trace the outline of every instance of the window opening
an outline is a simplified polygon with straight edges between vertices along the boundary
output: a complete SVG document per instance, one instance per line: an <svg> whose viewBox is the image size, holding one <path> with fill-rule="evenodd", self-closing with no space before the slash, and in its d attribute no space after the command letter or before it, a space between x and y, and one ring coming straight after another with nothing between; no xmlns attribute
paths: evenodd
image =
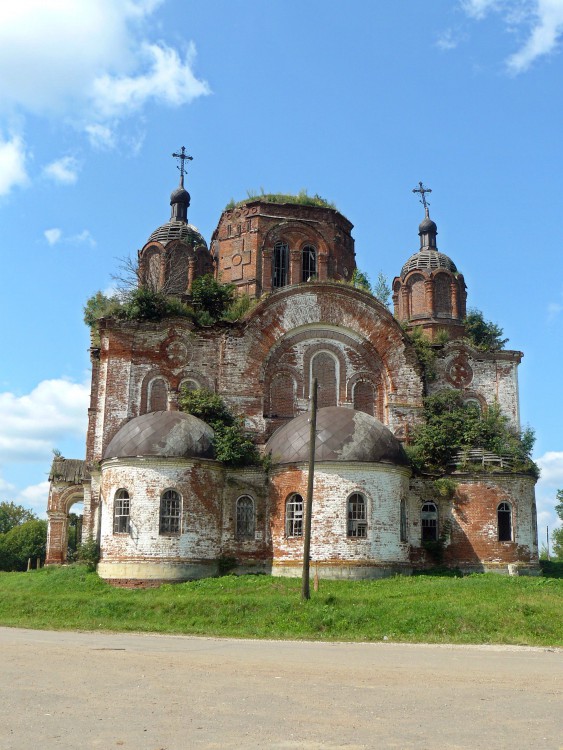
<svg viewBox="0 0 563 750"><path fill-rule="evenodd" d="M168 394L165 381L161 378L153 379L149 386L149 405L148 412L163 411L167 411L167 406Z"/></svg>
<svg viewBox="0 0 563 750"><path fill-rule="evenodd" d="M288 270L289 248L288 244L280 241L277 241L274 247L273 268L273 288L280 288L288 284Z"/></svg>
<svg viewBox="0 0 563 750"><path fill-rule="evenodd" d="M433 541L438 541L438 516L437 507L433 502L429 502L422 505L421 516L421 520L422 542Z"/></svg>
<svg viewBox="0 0 563 750"><path fill-rule="evenodd" d="M294 494L286 501L286 537L301 537L303 533L303 500L302 496L298 494Z"/></svg>
<svg viewBox="0 0 563 750"><path fill-rule="evenodd" d="M507 502L503 502L499 504L497 511L498 527L498 541L512 541L512 521L511 517L512 513L510 504Z"/></svg>
<svg viewBox="0 0 563 750"><path fill-rule="evenodd" d="M180 534L181 502L180 496L175 490L166 490L161 497L160 516L160 526L159 528L160 534Z"/></svg>
<svg viewBox="0 0 563 750"><path fill-rule="evenodd" d="M130 502L129 493L124 489L120 489L115 493L114 502L113 532L114 534L123 533L127 533L129 530Z"/></svg>
<svg viewBox="0 0 563 750"><path fill-rule="evenodd" d="M400 542L407 542L407 522L406 507L406 503L405 499L402 499L400 505Z"/></svg>
<svg viewBox="0 0 563 750"><path fill-rule="evenodd" d="M353 493L348 500L348 511L347 516L348 520L347 527L347 536L355 538L367 538L367 521L366 502L364 497L359 493Z"/></svg>
<svg viewBox="0 0 563 750"><path fill-rule="evenodd" d="M302 282L306 282L315 277L317 273L316 264L316 248L311 245L306 245L302 251Z"/></svg>
<svg viewBox="0 0 563 750"><path fill-rule="evenodd" d="M254 502L250 496L245 495L238 498L236 510L236 534L238 538L253 539L255 535L255 525Z"/></svg>

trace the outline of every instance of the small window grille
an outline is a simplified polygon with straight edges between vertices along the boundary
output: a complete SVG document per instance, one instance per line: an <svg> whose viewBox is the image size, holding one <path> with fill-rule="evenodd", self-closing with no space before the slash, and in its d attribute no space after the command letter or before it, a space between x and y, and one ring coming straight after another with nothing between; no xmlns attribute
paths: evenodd
<svg viewBox="0 0 563 750"><path fill-rule="evenodd" d="M512 512L510 504L507 502L503 502L499 504L497 511L498 527L498 541L512 541Z"/></svg>
<svg viewBox="0 0 563 750"><path fill-rule="evenodd" d="M236 509L236 534L238 538L245 539L253 539L255 535L255 525L254 502L251 496L245 495L238 498Z"/></svg>
<svg viewBox="0 0 563 750"><path fill-rule="evenodd" d="M367 523L366 502L364 497L359 493L353 493L348 500L348 513L347 536L354 538L367 538Z"/></svg>
<svg viewBox="0 0 563 750"><path fill-rule="evenodd" d="M302 251L302 282L306 282L315 277L317 273L316 262L316 250L314 246L310 245L306 245Z"/></svg>
<svg viewBox="0 0 563 750"><path fill-rule="evenodd" d="M303 500L302 495L294 494L286 501L286 537L301 537L303 533Z"/></svg>
<svg viewBox="0 0 563 750"><path fill-rule="evenodd" d="M113 533L116 534L129 532L130 502L129 493L124 489L120 489L115 493L114 502Z"/></svg>
<svg viewBox="0 0 563 750"><path fill-rule="evenodd" d="M422 542L433 541L438 541L438 517L437 506L431 502L423 504L421 511L421 522Z"/></svg>
<svg viewBox="0 0 563 750"><path fill-rule="evenodd" d="M403 498L400 505L400 542L407 542L407 525L406 502Z"/></svg>
<svg viewBox="0 0 563 750"><path fill-rule="evenodd" d="M273 279L272 283L274 288L280 288L286 286L288 282L288 270L289 248L288 244L280 241L277 241L274 247L273 262Z"/></svg>
<svg viewBox="0 0 563 750"><path fill-rule="evenodd" d="M232 236L232 226L233 225L229 224L227 226L227 236L230 237Z"/></svg>
<svg viewBox="0 0 563 750"><path fill-rule="evenodd" d="M180 534L181 506L181 499L179 494L173 490L166 490L161 497L160 516L160 524L159 528L160 534Z"/></svg>

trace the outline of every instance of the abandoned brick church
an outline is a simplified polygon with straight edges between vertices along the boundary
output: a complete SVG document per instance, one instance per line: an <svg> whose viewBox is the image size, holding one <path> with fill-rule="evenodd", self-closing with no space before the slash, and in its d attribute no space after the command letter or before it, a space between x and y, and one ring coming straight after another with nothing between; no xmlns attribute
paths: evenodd
<svg viewBox="0 0 563 750"><path fill-rule="evenodd" d="M437 226L430 217L423 193L425 216L418 229L419 249L410 252L392 286L394 314L374 296L350 283L356 266L352 224L333 207L255 197L224 210L209 245L188 219L189 194L183 185L183 161L180 186L171 194L171 219L152 233L138 254L139 284L151 284L169 296L189 302L193 280L210 273L258 302L238 320L208 324L173 315L157 320L100 318L91 350L92 379L85 461L55 458L51 472L47 564L65 562L69 510L77 501L84 501L83 538L93 537L100 543L99 575L119 585L151 585L217 574L221 560L229 559L236 572L264 572L286 576L301 575L303 516L308 474L309 401L312 378L319 380L318 413L312 523L311 558L321 577L371 578L433 565L427 542L442 542L444 564L471 571L537 572L538 560L534 477L503 462L502 457L476 451L451 469L456 492L446 497L436 491L435 476L411 469L404 447L421 418L424 395L455 388L482 413L496 403L515 429L520 427L517 370L522 354L516 350L479 351L464 338L466 286L452 259L437 248ZM246 428L264 455L271 454L269 466L231 467L215 459L212 427L177 407L181 387L217 393L234 413L243 416ZM417 326L433 344L436 372L431 380L425 373L408 332Z"/></svg>

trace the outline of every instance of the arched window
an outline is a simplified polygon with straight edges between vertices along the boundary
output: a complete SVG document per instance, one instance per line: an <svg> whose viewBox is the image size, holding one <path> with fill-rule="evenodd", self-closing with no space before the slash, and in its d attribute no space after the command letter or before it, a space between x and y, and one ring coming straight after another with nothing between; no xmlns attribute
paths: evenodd
<svg viewBox="0 0 563 750"><path fill-rule="evenodd" d="M421 513L421 538L422 542L433 541L438 541L438 515L437 506L432 502L427 502L422 506Z"/></svg>
<svg viewBox="0 0 563 750"><path fill-rule="evenodd" d="M301 281L306 282L315 277L317 273L317 259L316 248L311 245L306 245L302 250L302 274Z"/></svg>
<svg viewBox="0 0 563 750"><path fill-rule="evenodd" d="M273 276L272 283L274 288L280 288L286 286L288 282L288 273L289 247L287 243L279 241L275 243L273 257Z"/></svg>
<svg viewBox="0 0 563 750"><path fill-rule="evenodd" d="M411 277L408 283L410 288L410 310L411 316L424 315L427 313L426 307L425 290L425 282L424 277L420 274L416 274Z"/></svg>
<svg viewBox="0 0 563 750"><path fill-rule="evenodd" d="M162 534L179 534L181 525L181 499L179 493L174 490L167 490L161 495L159 533Z"/></svg>
<svg viewBox="0 0 563 750"><path fill-rule="evenodd" d="M335 358L327 352L320 352L314 355L312 362L311 382L315 376L318 380L318 408L333 406L337 406L337 362Z"/></svg>
<svg viewBox="0 0 563 750"><path fill-rule="evenodd" d="M482 408L481 404L477 398L470 397L464 400L464 404L468 407L472 409L480 416L482 415Z"/></svg>
<svg viewBox="0 0 563 750"><path fill-rule="evenodd" d="M406 502L403 497L400 504L400 542L407 542L408 537L407 534L407 523Z"/></svg>
<svg viewBox="0 0 563 750"><path fill-rule="evenodd" d="M168 393L165 381L161 378L156 378L150 382L148 392L148 412L163 411L167 410Z"/></svg>
<svg viewBox="0 0 563 750"><path fill-rule="evenodd" d="M498 541L512 541L512 512L511 505L507 502L501 502L498 506L497 510L498 532Z"/></svg>
<svg viewBox="0 0 563 750"><path fill-rule="evenodd" d="M359 381L354 385L353 396L353 401L354 409L361 411L374 416L374 387L369 381Z"/></svg>
<svg viewBox="0 0 563 750"><path fill-rule="evenodd" d="M237 499L236 510L236 536L241 539L254 539L255 533L255 522L254 503L253 498L247 495L243 495Z"/></svg>
<svg viewBox="0 0 563 750"><path fill-rule="evenodd" d="M114 499L113 526L113 534L126 533L129 531L130 504L130 499L128 491L124 489L120 489L116 491Z"/></svg>
<svg viewBox="0 0 563 750"><path fill-rule="evenodd" d="M166 293L170 293L181 294L187 292L188 278L188 250L181 247L174 247L167 257L166 264L166 276L165 289Z"/></svg>
<svg viewBox="0 0 563 750"><path fill-rule="evenodd" d="M354 493L348 498L347 509L347 536L354 538L367 538L367 518L366 499L359 493Z"/></svg>
<svg viewBox="0 0 563 750"><path fill-rule="evenodd" d="M180 391L184 390L189 391L200 390L201 387L197 381L193 379L189 378L181 381L180 386Z"/></svg>
<svg viewBox="0 0 563 750"><path fill-rule="evenodd" d="M294 401L295 387L294 379L291 374L282 372L275 375L270 386L270 416L285 418L294 416L295 405Z"/></svg>
<svg viewBox="0 0 563 750"><path fill-rule="evenodd" d="M443 273L438 273L434 279L434 311L437 316L444 317L451 317L452 313L451 294L451 281L450 277Z"/></svg>
<svg viewBox="0 0 563 750"><path fill-rule="evenodd" d="M301 537L303 533L303 499L301 495L297 494L293 494L286 500L286 509L285 528L287 537Z"/></svg>

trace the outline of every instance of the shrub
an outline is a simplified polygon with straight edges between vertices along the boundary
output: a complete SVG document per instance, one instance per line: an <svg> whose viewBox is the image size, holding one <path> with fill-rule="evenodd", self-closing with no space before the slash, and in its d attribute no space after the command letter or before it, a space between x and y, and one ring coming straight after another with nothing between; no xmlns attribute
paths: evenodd
<svg viewBox="0 0 563 750"><path fill-rule="evenodd" d="M78 546L76 556L78 562L86 565L88 569L92 571L95 570L100 558L100 552L99 545L93 537L89 537L88 539Z"/></svg>
<svg viewBox="0 0 563 750"><path fill-rule="evenodd" d="M0 535L0 570L11 571L25 571L30 557L34 566L38 557L43 565L45 559L47 535L47 524L45 520L36 519L27 521L14 527L5 534Z"/></svg>
<svg viewBox="0 0 563 750"><path fill-rule="evenodd" d="M491 322L485 320L482 312L475 309L470 309L464 321L466 337L470 344L479 350L488 351L492 351L501 350L508 341L508 338L502 339L503 329Z"/></svg>
<svg viewBox="0 0 563 750"><path fill-rule="evenodd" d="M201 313L207 313L206 321L214 322L220 319L227 311L234 301L235 293L235 287L231 284L223 284L218 281L209 273L194 280L191 291L193 304L198 312L198 322L202 322Z"/></svg>

